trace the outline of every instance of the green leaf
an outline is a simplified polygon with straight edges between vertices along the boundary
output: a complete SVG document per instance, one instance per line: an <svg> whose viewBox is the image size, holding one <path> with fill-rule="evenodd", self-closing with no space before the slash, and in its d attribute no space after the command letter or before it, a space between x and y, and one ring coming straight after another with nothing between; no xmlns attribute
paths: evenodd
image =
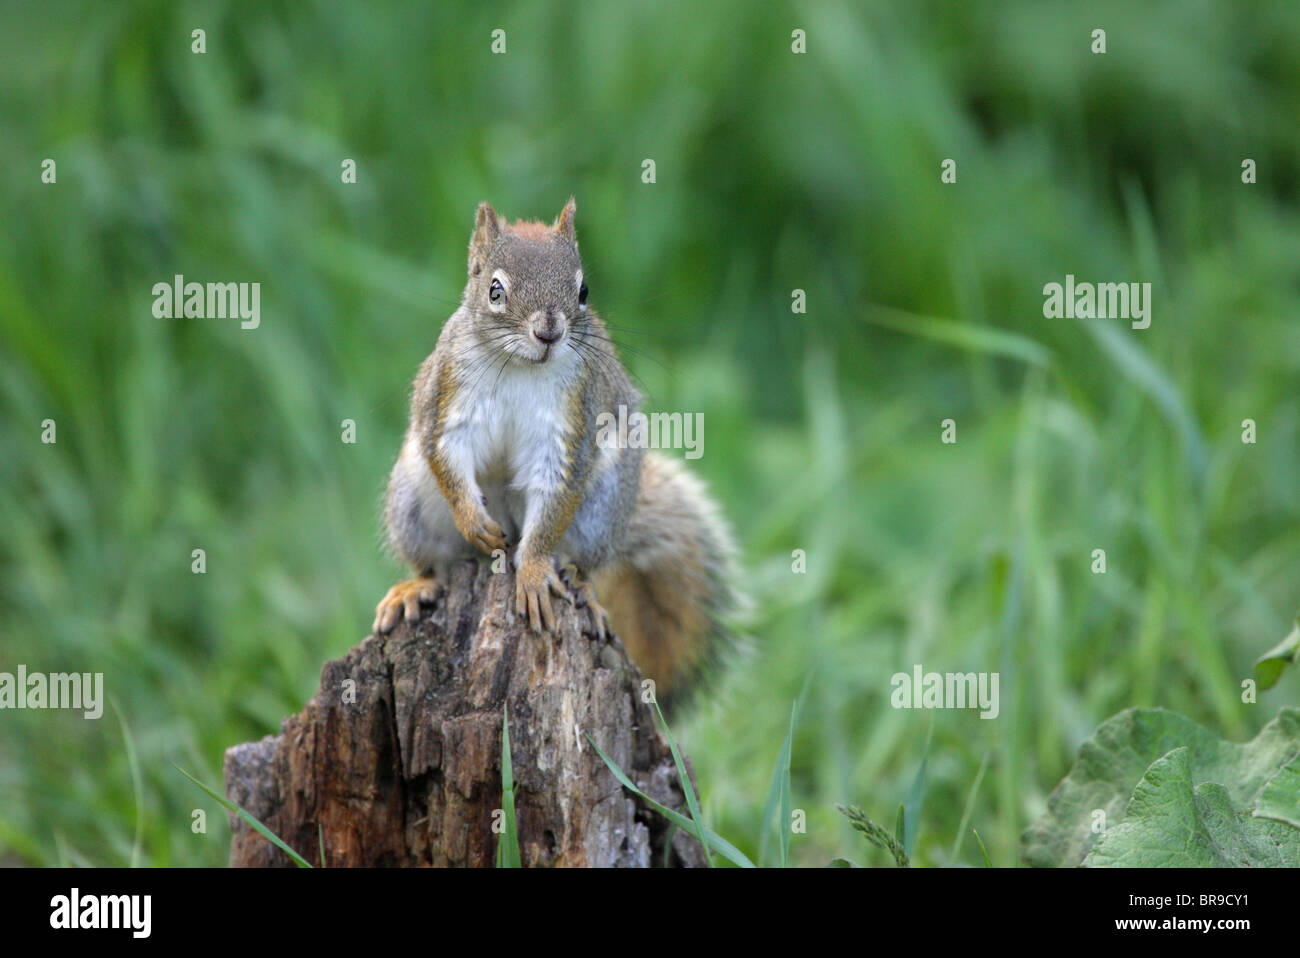
<svg viewBox="0 0 1300 958"><path fill-rule="evenodd" d="M1257 795L1281 767L1293 759L1300 744L1300 709L1282 709L1249 744L1229 743L1182 715L1160 709L1129 709L1105 721L1081 747L1072 769L1048 798L1048 811L1022 835L1022 852L1027 865L1041 867L1073 867L1082 864L1104 832L1108 833L1127 820L1131 798L1151 765L1174 750L1186 747L1192 784L1217 783L1223 787L1231 807L1243 814L1252 807Z"/></svg>
<svg viewBox="0 0 1300 958"><path fill-rule="evenodd" d="M1253 813L1255 817L1276 820L1300 829L1300 754L1271 777L1261 790L1256 800Z"/></svg>
<svg viewBox="0 0 1300 958"><path fill-rule="evenodd" d="M1235 809L1227 788L1215 782L1194 783L1191 748L1180 746L1154 762L1137 784L1122 823L1107 828L1083 862L1086 866L1138 867L1300 867L1300 830L1280 823L1254 818Z"/></svg>
<svg viewBox="0 0 1300 958"><path fill-rule="evenodd" d="M861 867L849 859L841 857L830 860L830 867L837 868L856 868Z"/></svg>
<svg viewBox="0 0 1300 958"><path fill-rule="evenodd" d="M1298 618L1295 626L1286 638L1259 658L1254 665L1257 684L1261 690L1267 690L1275 685L1288 665L1300 662L1300 618Z"/></svg>
<svg viewBox="0 0 1300 958"><path fill-rule="evenodd" d="M242 808L191 775L183 769L173 763L174 767L182 774L225 808L243 820L266 839L286 853L300 868L312 868L312 865L253 816Z"/></svg>
<svg viewBox="0 0 1300 958"><path fill-rule="evenodd" d="M655 801L635 786L618 765L610 759L588 734L587 739L602 760L622 785L679 828L685 829L692 834L698 835L695 822L675 811ZM701 826L704 841L708 847L736 865L749 868L755 867L753 862L731 844L706 827Z"/></svg>

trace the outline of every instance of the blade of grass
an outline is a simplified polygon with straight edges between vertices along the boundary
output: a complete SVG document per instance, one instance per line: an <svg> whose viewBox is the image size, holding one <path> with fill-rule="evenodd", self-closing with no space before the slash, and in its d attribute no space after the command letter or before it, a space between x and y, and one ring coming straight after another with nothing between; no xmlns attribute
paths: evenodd
<svg viewBox="0 0 1300 958"><path fill-rule="evenodd" d="M670 824L668 832L666 833L663 856L662 867L666 868L670 867L672 843L678 829L675 824Z"/></svg>
<svg viewBox="0 0 1300 958"><path fill-rule="evenodd" d="M132 736L123 714L114 697L109 694L108 701L118 721L122 734L131 775L136 814L136 829L131 855L130 867L134 868L139 867L140 856L143 842L143 789L138 760Z"/></svg>
<svg viewBox="0 0 1300 958"><path fill-rule="evenodd" d="M990 753L986 751L966 801L964 810L957 831L950 857L954 862L959 855L964 833L972 815L974 803L988 764Z"/></svg>
<svg viewBox="0 0 1300 958"><path fill-rule="evenodd" d="M312 868L313 866L253 816L242 808L208 786L178 766L172 763L177 770L225 808L243 820L251 827L274 845L287 854L300 868Z"/></svg>
<svg viewBox="0 0 1300 958"><path fill-rule="evenodd" d="M1052 364L1052 353L1046 346L1026 336L970 322L960 322L912 313L883 306L874 306L865 318L869 323L972 352L1016 359L1031 365L1047 367Z"/></svg>
<svg viewBox="0 0 1300 958"><path fill-rule="evenodd" d="M773 817L779 805L786 816L786 826L788 827L789 778L793 731L795 726L795 715L798 705L797 701L792 709L791 722L774 767L761 825L759 856L759 862L766 862L766 850L772 826ZM788 843L782 854L781 867L786 867L787 861Z"/></svg>
<svg viewBox="0 0 1300 958"><path fill-rule="evenodd" d="M498 844L498 866L508 868L521 868L521 863L515 814L513 772L508 727L508 707L503 706L502 758L502 804L504 820L504 830Z"/></svg>
<svg viewBox="0 0 1300 958"><path fill-rule="evenodd" d="M699 803L679 749L656 700L652 702L659 725L667 740L678 772L691 816L694 821L696 833L705 849L706 859L710 867L713 867L712 855L708 844L704 838L704 825Z"/></svg>
<svg viewBox="0 0 1300 958"><path fill-rule="evenodd" d="M686 830L692 834L697 834L694 822L685 816L656 802L634 785L618 765L604 753L591 736L587 733L588 740L598 755L622 785L679 828ZM706 827L702 827L703 835L706 844L720 855L738 866L749 868L755 867L754 863L731 844Z"/></svg>
<svg viewBox="0 0 1300 958"><path fill-rule="evenodd" d="M760 833L759 862L764 864L767 859L767 847L771 832L773 816L777 809L780 798L783 774L788 781L792 749L793 730L797 721L797 715L804 702L816 670L815 665L806 675L799 695L793 704L791 724L774 768L761 822Z"/></svg>
<svg viewBox="0 0 1300 958"><path fill-rule="evenodd" d="M792 707L790 722L783 750L784 760L781 781L780 867L784 868L788 867L791 830L791 803L790 768L791 747L795 723L797 705Z"/></svg>
<svg viewBox="0 0 1300 958"><path fill-rule="evenodd" d="M906 799L906 819L903 846L910 859L913 853L925 796L926 774L933 733L933 725L931 725L921 763L910 787Z"/></svg>

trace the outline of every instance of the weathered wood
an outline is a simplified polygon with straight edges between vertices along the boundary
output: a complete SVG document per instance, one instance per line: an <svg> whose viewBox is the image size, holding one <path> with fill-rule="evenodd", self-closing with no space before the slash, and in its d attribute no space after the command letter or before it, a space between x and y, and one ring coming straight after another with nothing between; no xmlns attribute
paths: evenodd
<svg viewBox="0 0 1300 958"><path fill-rule="evenodd" d="M324 664L319 691L300 714L285 719L279 735L232 747L224 757L225 792L310 861L319 861L318 824L323 831L326 864L333 866L491 866L499 837L492 831L493 812L501 807L500 757L503 705L508 705L521 859L525 866L657 866L663 863L668 824L618 784L585 738L589 733L643 791L669 807L686 810L675 766L641 693L640 676L617 640L603 640L586 633L584 610L557 603L557 635L533 635L512 615L514 576L492 573L486 565L464 563L441 586L436 604L413 626L402 623L388 636L371 635L339 660ZM231 866L288 866L291 859L233 816ZM673 865L703 865L699 844L678 831L669 858Z"/></svg>

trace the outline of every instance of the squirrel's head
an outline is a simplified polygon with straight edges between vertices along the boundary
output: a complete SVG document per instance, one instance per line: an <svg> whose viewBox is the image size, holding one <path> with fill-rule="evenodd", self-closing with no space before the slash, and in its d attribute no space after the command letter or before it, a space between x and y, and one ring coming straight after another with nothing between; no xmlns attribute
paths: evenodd
<svg viewBox="0 0 1300 958"><path fill-rule="evenodd" d="M521 221L505 224L487 202L479 204L469 250L468 277L464 300L484 341L491 344L493 353L499 350L525 361L541 363L558 354L575 329L586 325L587 291L574 228L575 200L571 197L552 225Z"/></svg>

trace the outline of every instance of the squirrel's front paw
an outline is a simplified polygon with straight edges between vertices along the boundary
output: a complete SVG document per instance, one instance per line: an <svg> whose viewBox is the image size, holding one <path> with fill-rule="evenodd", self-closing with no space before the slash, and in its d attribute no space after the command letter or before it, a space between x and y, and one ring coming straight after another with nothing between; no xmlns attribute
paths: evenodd
<svg viewBox="0 0 1300 958"><path fill-rule="evenodd" d="M550 595L565 596L564 585L556 573L551 557L524 559L516 571L516 614L527 616L530 628L538 633L544 623L546 631L555 632L555 619Z"/></svg>
<svg viewBox="0 0 1300 958"><path fill-rule="evenodd" d="M483 510L470 507L455 515L457 528L468 542L489 555L498 549L505 550L507 546L502 527Z"/></svg>

